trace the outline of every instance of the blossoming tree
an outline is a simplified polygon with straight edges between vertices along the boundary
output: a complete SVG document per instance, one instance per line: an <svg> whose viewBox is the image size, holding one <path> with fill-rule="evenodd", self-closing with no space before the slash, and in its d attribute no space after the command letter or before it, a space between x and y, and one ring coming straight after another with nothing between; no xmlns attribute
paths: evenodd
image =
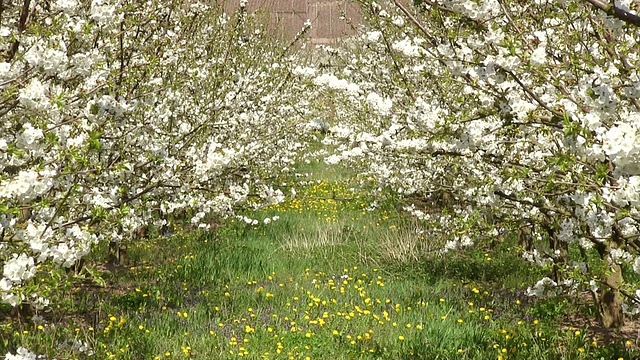
<svg viewBox="0 0 640 360"><path fill-rule="evenodd" d="M16 307L42 309L57 296L56 289L65 278L63 269L78 263L100 241L115 247L133 238L142 227L162 228L178 210L193 227L207 227L212 216L234 216L237 208L252 208L281 201L285 195L268 181L291 166L306 145L299 124L307 115L307 104L298 101L297 94L302 90L294 81L288 61L290 54L265 34L265 29L242 7L235 16L224 15L219 7L205 2L182 2L155 0L139 2L96 0L89 2L71 0L43 1L21 1L0 4L0 202L0 263L3 269L0 281L0 301Z"/></svg>
<svg viewBox="0 0 640 360"><path fill-rule="evenodd" d="M530 296L574 295L581 291L592 291L602 326L620 327L625 315L639 313L639 293L622 279L624 268L640 273L639 239L640 175L640 88L637 16L626 1L616 2L615 8L600 1L511 1L423 0L415 7L400 1L360 1L367 16L370 28L354 41L362 44L339 54L344 68L341 72L308 78L336 97L336 110L342 122L331 129L333 142L340 145L338 153L328 158L327 162L348 162L410 200L421 199L422 206L407 207L434 235L449 236L444 251L455 251L474 244L493 244L503 236L519 236L523 257L549 269L549 276L529 288Z"/></svg>

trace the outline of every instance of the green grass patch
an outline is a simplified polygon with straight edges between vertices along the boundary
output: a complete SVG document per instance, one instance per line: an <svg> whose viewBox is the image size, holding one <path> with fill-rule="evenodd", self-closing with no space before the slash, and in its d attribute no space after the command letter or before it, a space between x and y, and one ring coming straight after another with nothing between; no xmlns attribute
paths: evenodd
<svg viewBox="0 0 640 360"><path fill-rule="evenodd" d="M383 206L371 210L372 197L359 186L351 175L338 171L332 181L301 177L288 182L298 190L296 198L249 215L261 221L257 227L232 219L214 232L194 232L132 244L122 266L95 269L104 279L104 287L89 276L70 290L67 305L32 317L24 324L7 315L0 328L0 354L24 346L49 358L82 359L189 359L522 359L630 359L639 354L620 337L606 342L587 330L583 324L567 324L568 314L585 311L582 304L561 299L537 301L523 292L544 273L523 263L507 242L490 251L470 251L444 255L440 251L443 244L420 234L418 225L400 216L392 203L382 201ZM308 164L308 170L327 175L328 169L321 163ZM264 226L262 219L279 216L278 220Z"/></svg>

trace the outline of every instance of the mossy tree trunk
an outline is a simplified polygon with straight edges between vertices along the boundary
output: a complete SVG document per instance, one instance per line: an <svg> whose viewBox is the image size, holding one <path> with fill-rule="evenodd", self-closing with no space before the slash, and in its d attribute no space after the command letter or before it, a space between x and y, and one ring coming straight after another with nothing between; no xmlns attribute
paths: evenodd
<svg viewBox="0 0 640 360"><path fill-rule="evenodd" d="M622 298L619 290L623 283L623 279L620 265L615 264L610 266L609 273L602 278L604 286L597 299L598 311L598 319L601 325L606 328L619 328L624 325L624 315L622 309Z"/></svg>
<svg viewBox="0 0 640 360"><path fill-rule="evenodd" d="M597 307L599 324L606 328L621 328L624 324L624 314L622 310L623 299L620 291L624 282L621 266L612 261L609 254L610 250L620 248L623 244L623 240L617 228L614 226L611 241L607 243L602 243L596 246L602 260L606 262L608 266L606 273L602 276L602 290L593 294Z"/></svg>

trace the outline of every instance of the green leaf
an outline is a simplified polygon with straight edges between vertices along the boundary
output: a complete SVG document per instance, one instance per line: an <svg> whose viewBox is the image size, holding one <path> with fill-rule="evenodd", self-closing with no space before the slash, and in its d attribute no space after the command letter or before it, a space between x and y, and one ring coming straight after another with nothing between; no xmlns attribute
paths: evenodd
<svg viewBox="0 0 640 360"><path fill-rule="evenodd" d="M609 173L609 168L607 164L601 163L597 165L596 169L595 180L598 185L603 186Z"/></svg>
<svg viewBox="0 0 640 360"><path fill-rule="evenodd" d="M50 132L46 132L44 135L45 141L46 144L50 145L54 145L58 144L59 139L54 133Z"/></svg>
<svg viewBox="0 0 640 360"><path fill-rule="evenodd" d="M123 204L120 208L120 213L123 215L128 215L131 209L127 204Z"/></svg>
<svg viewBox="0 0 640 360"><path fill-rule="evenodd" d="M91 131L89 135L90 136L89 145L89 149L92 150L100 151L102 148L102 144L100 141L102 134L101 132L97 131Z"/></svg>

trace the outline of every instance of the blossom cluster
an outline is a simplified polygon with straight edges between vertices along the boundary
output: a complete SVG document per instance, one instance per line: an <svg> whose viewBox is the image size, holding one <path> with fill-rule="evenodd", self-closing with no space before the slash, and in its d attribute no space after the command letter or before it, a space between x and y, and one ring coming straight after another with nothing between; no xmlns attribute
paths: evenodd
<svg viewBox="0 0 640 360"><path fill-rule="evenodd" d="M5 359L10 360L36 360L37 357L35 353L31 352L27 349L23 347L21 347L17 349L16 354L8 353L5 355Z"/></svg>

